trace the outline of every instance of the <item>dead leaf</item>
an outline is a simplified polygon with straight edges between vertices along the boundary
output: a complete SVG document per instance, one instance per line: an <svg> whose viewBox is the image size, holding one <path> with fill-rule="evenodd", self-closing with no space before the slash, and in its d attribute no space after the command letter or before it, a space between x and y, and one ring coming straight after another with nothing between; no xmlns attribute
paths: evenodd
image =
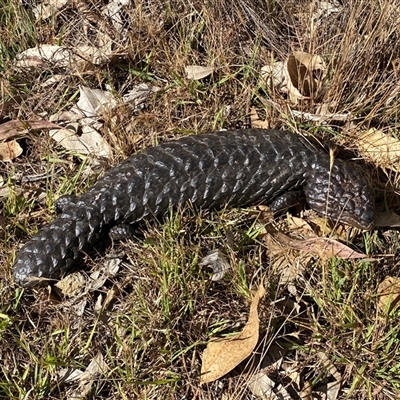
<svg viewBox="0 0 400 400"><path fill-rule="evenodd" d="M32 11L34 15L37 20L42 19L46 19L50 17L55 14L58 10L68 3L69 3L70 0L51 0L44 2L33 7Z"/></svg>
<svg viewBox="0 0 400 400"><path fill-rule="evenodd" d="M400 141L389 134L386 134L381 130L373 128L365 132L360 133L355 142L361 154L367 159L371 161L380 167L384 168L388 168L398 172L400 171Z"/></svg>
<svg viewBox="0 0 400 400"><path fill-rule="evenodd" d="M93 89L81 85L79 88L80 92L80 98L75 107L86 116L92 118L101 115L105 110L109 110L117 105L117 101L112 93L103 90L97 89Z"/></svg>
<svg viewBox="0 0 400 400"><path fill-rule="evenodd" d="M322 362L323 368L328 372L329 372L332 377L338 382L342 381L342 376L335 366L329 358L326 353L325 353L321 351L316 353L316 355Z"/></svg>
<svg viewBox="0 0 400 400"><path fill-rule="evenodd" d="M326 386L326 399L329 400L335 400L339 398L339 394L341 390L341 386L342 386L341 382L337 381L335 382L328 382ZM317 391L314 392L318 393Z"/></svg>
<svg viewBox="0 0 400 400"><path fill-rule="evenodd" d="M55 128L60 128L60 126L46 120L28 120L30 121L22 120L12 120L4 123L0 125L0 142L9 139L20 137L26 134L30 130L35 130Z"/></svg>
<svg viewBox="0 0 400 400"><path fill-rule="evenodd" d="M347 246L333 239L327 238L319 238L319 237L302 240L294 239L280 232L278 232L276 237L280 242L285 244L296 250L306 251L306 252L329 258L335 256L339 257L343 259L351 259L366 258L367 255L353 250Z"/></svg>
<svg viewBox="0 0 400 400"><path fill-rule="evenodd" d="M266 244L266 251L271 261L271 265L280 276L280 283L285 285L293 283L298 277L303 275L304 272L308 267L312 261L312 255L297 252L290 249L286 243L282 243L277 236L280 231L268 222L264 224L265 232L264 240ZM287 218L290 231L295 235L301 238L308 237L316 237L313 231L308 229L306 224L294 219L290 223L290 215ZM270 221L269 212L263 211L260 221ZM266 214L268 218L264 218Z"/></svg>
<svg viewBox="0 0 400 400"><path fill-rule="evenodd" d="M233 369L251 354L257 344L259 335L259 328L258 305L260 300L265 294L265 288L261 285L252 299L248 321L242 332L231 337L220 339L211 340L208 345L203 354L200 384L212 382L228 373Z"/></svg>
<svg viewBox="0 0 400 400"><path fill-rule="evenodd" d="M320 75L320 79L322 80L325 75L326 66L323 60L320 56L311 54L305 52L295 51L289 57L287 61L287 68L291 83L293 87L289 87L289 96L293 91L293 96L297 98L298 93L308 98L314 96L321 85L321 81L315 78L313 74L317 73Z"/></svg>
<svg viewBox="0 0 400 400"><path fill-rule="evenodd" d="M200 66L193 65L185 67L185 72L188 79L193 80L200 80L208 76L214 71L214 67L206 67Z"/></svg>
<svg viewBox="0 0 400 400"><path fill-rule="evenodd" d="M287 248L287 244L283 246L275 236L275 234L268 233L264 238L266 245L266 249L268 256L271 260L271 265L276 272L280 274L280 283L286 285L293 283L300 275L301 277L312 261L312 257L310 255L298 254Z"/></svg>
<svg viewBox="0 0 400 400"><path fill-rule="evenodd" d="M278 384L267 375L266 370L262 370L252 376L248 384L248 386L253 395L263 400L289 400L294 399L285 388L285 387L280 384Z"/></svg>
<svg viewBox="0 0 400 400"><path fill-rule="evenodd" d="M250 117L251 123L251 127L254 128L268 129L270 128L269 121L265 120L264 121L260 119L256 109L257 108L253 107L251 109Z"/></svg>
<svg viewBox="0 0 400 400"><path fill-rule="evenodd" d="M58 69L63 69L70 72L85 72L91 64L96 65L104 65L109 59L109 54L101 49L92 46L86 45L77 46L73 48L69 48L64 46L50 45L44 44L26 50L17 55L15 59L15 66L20 69L28 69L31 71L47 69L51 70Z"/></svg>
<svg viewBox="0 0 400 400"><path fill-rule="evenodd" d="M211 280L214 281L218 281L222 279L230 268L230 264L225 256L221 251L217 249L209 252L201 261L199 265L209 267L213 269L213 274Z"/></svg>
<svg viewBox="0 0 400 400"><path fill-rule="evenodd" d="M109 59L110 52L104 50L104 47L98 48L93 46L87 45L79 45L73 49L73 54L72 65L74 70L79 71L86 71L91 64L101 66L107 63Z"/></svg>
<svg viewBox="0 0 400 400"><path fill-rule="evenodd" d="M351 113L318 113L314 114L306 112L295 110L291 110L291 114L296 117L302 120L305 120L317 122L324 123L328 121L338 122L342 122L351 121L352 117Z"/></svg>
<svg viewBox="0 0 400 400"><path fill-rule="evenodd" d="M88 153L97 157L110 158L112 154L112 149L104 137L92 126L88 125L84 125L82 128L82 134L80 135L80 139L87 149Z"/></svg>
<svg viewBox="0 0 400 400"><path fill-rule="evenodd" d="M129 104L133 105L133 111L137 111L145 106L145 102L151 94L161 90L160 86L150 85L146 83L141 83L136 85L127 93L122 97L122 101Z"/></svg>
<svg viewBox="0 0 400 400"><path fill-rule="evenodd" d="M296 217L297 216L288 215L286 219L286 221L288 225L288 227L291 232L295 231L299 231L303 232L307 231L309 233L313 236L315 236L314 232L312 228L309 223L302 218Z"/></svg>
<svg viewBox="0 0 400 400"><path fill-rule="evenodd" d="M326 1L323 0L318 2L314 3L316 7L313 11L313 19L318 27L319 23L320 24L322 18L327 18L330 14L342 12L340 11L344 8L343 7L339 2L334 0Z"/></svg>
<svg viewBox="0 0 400 400"><path fill-rule="evenodd" d="M69 395L68 400L86 398L86 397L92 388L94 381L103 375L103 377L108 370L108 367L104 360L103 356L99 351L96 356L92 360L88 366L85 371L77 370L72 372L68 369L64 369L60 371L61 378L63 378L65 382L69 383L74 382L78 382L78 388L74 392Z"/></svg>
<svg viewBox="0 0 400 400"><path fill-rule="evenodd" d="M116 1L112 1L108 4L107 4L102 12L112 24L116 30L120 33L124 31L124 14L123 16L124 11L124 7L130 4L131 0L118 0Z"/></svg>
<svg viewBox="0 0 400 400"><path fill-rule="evenodd" d="M36 47L28 49L18 54L15 59L15 67L22 69L28 69L33 70L42 68L46 66L50 66L60 68L68 68L71 64L71 54L70 50L62 46L53 45L49 45L40 45Z"/></svg>
<svg viewBox="0 0 400 400"><path fill-rule="evenodd" d="M272 87L278 91L278 92L288 94L288 88L287 86L290 79L288 73L286 63L281 61L278 61L271 65L263 66L261 69L261 75L267 82L268 86Z"/></svg>
<svg viewBox="0 0 400 400"><path fill-rule="evenodd" d="M263 400L278 400L279 398L275 392L276 382L270 378L268 376L265 371L260 371L252 376L247 386L254 396Z"/></svg>
<svg viewBox="0 0 400 400"><path fill-rule="evenodd" d="M15 139L4 143L0 143L0 161L6 162L10 162L17 157L22 154L23 150Z"/></svg>
<svg viewBox="0 0 400 400"><path fill-rule="evenodd" d="M399 227L400 225L400 215L397 214L393 212L387 212L389 213L383 212L376 212L375 220L374 221L374 225L378 227Z"/></svg>
<svg viewBox="0 0 400 400"><path fill-rule="evenodd" d="M305 52L295 51L288 58L286 62L277 62L271 66L265 66L261 68L261 75L267 79L267 84L274 87L279 92L288 94L290 99L293 104L297 104L299 100L314 97L317 91L322 86L322 81L326 74L326 66L323 60L320 56L310 54ZM319 75L319 79L315 78L315 75Z"/></svg>
<svg viewBox="0 0 400 400"><path fill-rule="evenodd" d="M73 311L76 316L83 316L85 312L85 310L87 310L88 297L81 297L81 300L77 302L74 301L73 304L70 305L71 310Z"/></svg>
<svg viewBox="0 0 400 400"><path fill-rule="evenodd" d="M66 297L72 297L77 296L83 293L86 286L86 281L85 277L82 273L76 272L71 274L70 274L65 277L55 284L56 291Z"/></svg>
<svg viewBox="0 0 400 400"><path fill-rule="evenodd" d="M105 139L93 128L87 125L82 127L82 133L79 137L76 133L79 127L77 124L69 124L68 128L62 128L55 130L53 129L49 131L49 136L56 141L66 149L78 153L76 154L90 155L107 158L111 156L112 152L111 148Z"/></svg>
<svg viewBox="0 0 400 400"><path fill-rule="evenodd" d="M42 82L40 86L44 89L45 89L52 86L57 83L62 81L65 77L65 75L61 74L53 74L53 75L43 82Z"/></svg>
<svg viewBox="0 0 400 400"><path fill-rule="evenodd" d="M302 389L299 395L301 399L302 400L312 400L314 399L313 394L312 385L310 381L305 381Z"/></svg>
<svg viewBox="0 0 400 400"><path fill-rule="evenodd" d="M52 130L49 132L49 136L56 141L61 145L68 150L75 152L79 154L89 154L90 152L87 146L74 131L70 129L66 129L62 128L63 129Z"/></svg>
<svg viewBox="0 0 400 400"><path fill-rule="evenodd" d="M105 261L104 265L101 269L97 270L90 275L90 290L96 290L102 287L107 280L108 279L116 275L120 267L122 259L117 256L111 256L111 254L109 258Z"/></svg>
<svg viewBox="0 0 400 400"><path fill-rule="evenodd" d="M378 298L378 306L381 311L387 313L398 307L400 300L400 278L398 277L387 276L383 281L379 284L377 292Z"/></svg>

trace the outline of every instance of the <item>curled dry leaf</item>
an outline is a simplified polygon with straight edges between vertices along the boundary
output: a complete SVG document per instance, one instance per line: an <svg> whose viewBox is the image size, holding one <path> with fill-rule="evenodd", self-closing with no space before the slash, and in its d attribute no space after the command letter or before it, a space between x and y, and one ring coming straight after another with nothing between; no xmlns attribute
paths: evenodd
<svg viewBox="0 0 400 400"><path fill-rule="evenodd" d="M211 75L215 68L211 67L206 67L200 66L193 65L185 67L185 72L188 79L193 80L200 80L210 75Z"/></svg>
<svg viewBox="0 0 400 400"><path fill-rule="evenodd" d="M102 125L94 119L105 112L111 112L111 109L118 103L112 94L106 91L80 86L80 98L76 105L72 107L70 111L62 114L52 116L52 120L59 120L69 118L77 123L70 123L65 129L58 126L58 128L49 132L50 136L66 149L73 151L79 154L89 155L93 155L97 157L109 158L112 153L112 149L105 139L101 136L97 129L101 128ZM82 131L82 135L77 135L80 125Z"/></svg>
<svg viewBox="0 0 400 400"><path fill-rule="evenodd" d="M295 51L289 57L287 61L287 68L291 83L296 90L302 95L306 97L313 97L321 85L321 81L324 77L326 68L324 61L320 56L310 54L305 52ZM315 73L319 76L318 81L315 77Z"/></svg>
<svg viewBox="0 0 400 400"><path fill-rule="evenodd" d="M261 285L252 299L248 321L245 326L242 332L228 338L211 340L203 353L200 384L212 382L228 373L251 354L257 344L259 335L259 328L258 305L260 300L265 294L265 288Z"/></svg>
<svg viewBox="0 0 400 400"><path fill-rule="evenodd" d="M304 52L296 51L291 54L286 62L278 62L271 66L266 66L261 68L261 73L263 77L267 78L267 83L275 88L282 93L287 93L292 103L297 104L300 99L313 98L322 85L322 81L326 74L326 66L323 60L320 56L311 54Z"/></svg>
<svg viewBox="0 0 400 400"><path fill-rule="evenodd" d="M146 83L141 83L136 85L127 93L122 97L123 102L131 104L133 107L134 111L137 111L145 106L145 103L151 94L161 90L160 86L150 85Z"/></svg>
<svg viewBox="0 0 400 400"><path fill-rule="evenodd" d="M230 264L224 254L219 250L213 250L208 253L200 262L200 266L204 266L209 267L213 269L212 281L218 281L222 279L230 268Z"/></svg>
<svg viewBox="0 0 400 400"><path fill-rule="evenodd" d="M97 270L90 275L90 279L89 286L90 290L96 290L102 287L107 280L108 279L116 275L119 270L121 262L122 262L122 258L118 258L117 256L113 256L105 261L104 266L99 270Z"/></svg>
<svg viewBox="0 0 400 400"><path fill-rule="evenodd" d="M378 306L381 312L387 313L398 307L400 300L400 278L398 277L387 276L383 281L379 284L377 292L378 298Z"/></svg>
<svg viewBox="0 0 400 400"><path fill-rule="evenodd" d="M312 258L310 255L298 254L292 251L288 250L287 246L282 246L282 243L276 238L275 233L268 232L264 238L267 253L274 271L278 273L280 277L279 279L281 284L292 284L298 277L303 275L304 272L311 262Z"/></svg>
<svg viewBox="0 0 400 400"><path fill-rule="evenodd" d="M281 61L278 61L271 65L263 66L261 69L261 76L265 79L269 87L274 87L278 92L288 94L288 83L290 79L288 73L286 63ZM301 99L303 97L300 95Z"/></svg>
<svg viewBox="0 0 400 400"><path fill-rule="evenodd" d="M67 399L80 399L84 398L88 395L92 388L94 381L104 374L108 371L108 367L106 363L102 354L99 351L96 356L92 360L87 367L85 371L76 370L72 380L69 376L68 382L78 382L78 388Z"/></svg>
<svg viewBox="0 0 400 400"><path fill-rule="evenodd" d="M389 134L385 134L383 131L373 128L360 134L355 142L361 154L367 159L371 161L381 168L388 168L398 172L400 171L400 141Z"/></svg>
<svg viewBox="0 0 400 400"><path fill-rule="evenodd" d="M80 136L81 141L84 143L89 153L97 157L107 158L111 157L112 153L111 147L103 136L93 127L89 125L84 125L82 128L82 133Z"/></svg>
<svg viewBox="0 0 400 400"><path fill-rule="evenodd" d="M68 68L71 64L71 51L63 46L51 45L39 45L39 46L32 48L26 50L16 56L15 61L15 67L23 69L31 69L33 70L41 68L47 65L55 66L58 68Z"/></svg>
<svg viewBox="0 0 400 400"><path fill-rule="evenodd" d="M28 120L30 121L22 120L13 120L0 124L0 142L10 139L20 137L27 134L29 130L35 130L55 128L60 128L60 126L48 121L44 120Z"/></svg>

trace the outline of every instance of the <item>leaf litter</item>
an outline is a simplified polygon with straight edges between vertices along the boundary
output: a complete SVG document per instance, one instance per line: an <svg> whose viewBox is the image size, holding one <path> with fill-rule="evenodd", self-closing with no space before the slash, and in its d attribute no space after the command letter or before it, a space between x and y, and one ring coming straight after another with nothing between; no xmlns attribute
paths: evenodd
<svg viewBox="0 0 400 400"><path fill-rule="evenodd" d="M299 52L294 54L286 62L287 71L284 81L277 80L275 88L279 88L279 81L283 88L282 93L284 93L287 78L294 88L287 89L286 93L293 102L295 104L307 99L315 95L319 89L319 82L316 83L311 79L312 63L306 63ZM58 47L60 48L49 49L30 53L32 65L29 65L29 57L23 61L27 62L26 67L33 68L37 68L50 65L64 66L68 71L84 71L86 68L86 64L78 65L78 61L74 58L77 54L74 50L71 54L70 49ZM328 253L333 254L336 252L344 254L344 258L350 257L353 253L347 249L337 249L335 244L331 242L327 243L322 242L318 242L316 238L306 244L305 243L308 239L304 240L294 239L287 235L278 237L278 244L283 247L288 245L288 241L292 244L294 249L307 253L312 253L320 255L328 249ZM106 15L111 18L112 23L118 30L123 31L123 16L121 11L127 2L120 1L118 2L110 2L107 7ZM189 66L190 75L186 70L188 79L202 79L210 75L214 71L209 67ZM66 4L66 2L54 0L46 4L51 8L40 11L37 16L39 18L48 18ZM333 7L336 7L334 2L322 2L317 11L318 18L324 14L330 14L338 11ZM73 126L72 133L78 136L80 125L85 118L85 113L72 116L80 123L74 126L71 123L72 119L68 121L68 128ZM312 120L317 120L322 117L318 114L305 113L295 110L291 110L295 116ZM89 49L85 55L87 62L96 64L96 57L93 49ZM83 148L74 148L71 143L69 149L79 152L91 147L92 145L82 145ZM113 105L109 105L105 103L98 109L108 112L112 109ZM87 126L93 126L93 132L98 132L102 125L93 125L90 121ZM97 111L90 117L95 120L94 124L97 123ZM59 53L65 55L65 60L58 59ZM343 114L345 120L349 119L348 115ZM50 52L44 56L43 55L46 51ZM66 139L59 139L65 143ZM336 114L330 114L330 118ZM281 69L286 68L281 65ZM294 378L297 373L293 373ZM219 273L217 270L213 273ZM109 52L106 57L110 56Z"/></svg>
<svg viewBox="0 0 400 400"><path fill-rule="evenodd" d="M241 333L221 339L211 339L203 353L202 362L200 384L212 382L227 374L231 371L249 356L257 345L259 334L259 328L258 305L261 299L265 294L265 289L261 284L251 301L248 320Z"/></svg>
<svg viewBox="0 0 400 400"><path fill-rule="evenodd" d="M326 66L324 60L319 55L315 55L305 52L295 51L284 61L278 61L271 65L262 67L261 70L261 75L266 79L267 85L281 93L288 94L290 100L294 105L298 104L299 100L309 99L315 96L322 86L323 79L326 73ZM317 80L316 73L319 77Z"/></svg>

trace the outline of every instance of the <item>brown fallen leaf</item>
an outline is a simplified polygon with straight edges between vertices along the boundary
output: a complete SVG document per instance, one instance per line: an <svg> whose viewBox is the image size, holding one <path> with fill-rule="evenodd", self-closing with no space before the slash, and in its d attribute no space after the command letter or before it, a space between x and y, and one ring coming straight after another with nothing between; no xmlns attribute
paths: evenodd
<svg viewBox="0 0 400 400"><path fill-rule="evenodd" d="M288 227L291 232L295 231L306 232L310 235L316 236L315 235L313 229L309 223L305 220L299 217L294 216L290 215L287 215L286 221L288 225Z"/></svg>
<svg viewBox="0 0 400 400"><path fill-rule="evenodd" d="M297 93L307 97L312 97L321 85L321 81L326 74L326 66L323 60L320 56L300 51L294 51L289 57L287 61L287 68L291 83L293 87L294 96L297 97ZM315 79L315 72L319 73L321 80Z"/></svg>
<svg viewBox="0 0 400 400"><path fill-rule="evenodd" d="M400 171L399 165L400 155L400 141L388 133L387 134L380 130L373 128L365 132L360 133L356 141L355 141L362 155L367 159L371 161L380 167L384 168L388 168L398 172Z"/></svg>
<svg viewBox="0 0 400 400"><path fill-rule="evenodd" d="M290 79L288 75L286 62L279 61L269 65L263 66L261 69L261 74L262 78L266 80L267 85L276 89L278 92L288 94L288 86L290 83L289 81Z"/></svg>
<svg viewBox="0 0 400 400"><path fill-rule="evenodd" d="M228 373L249 356L257 344L259 335L259 328L258 305L260 300L265 294L265 288L261 285L258 289L252 300L248 321L244 327L242 332L228 338L211 340L208 345L203 354L200 384L212 382Z"/></svg>
<svg viewBox="0 0 400 400"><path fill-rule="evenodd" d="M304 251L321 256L328 257L336 256L340 257L344 259L350 259L365 258L368 256L366 254L354 251L349 247L336 240L328 238L321 238L319 237L302 240L294 239L280 232L278 232L276 237L278 241L287 245L294 249Z"/></svg>
<svg viewBox="0 0 400 400"><path fill-rule="evenodd" d="M23 150L22 149L16 140L12 140L4 143L0 143L0 161L6 162L10 162L21 154L22 154Z"/></svg>
<svg viewBox="0 0 400 400"><path fill-rule="evenodd" d="M28 121L18 120L11 120L0 125L0 142L4 141L8 139L12 139L23 136L25 134L30 130L39 129L60 128L60 126L46 120L32 120Z"/></svg>
<svg viewBox="0 0 400 400"><path fill-rule="evenodd" d="M326 72L326 66L323 60L320 56L304 52L296 51L289 55L288 59L284 62L277 62L272 65L261 67L261 75L267 80L267 84L276 88L279 92L288 94L291 102L296 105L299 100L313 97L321 86ZM320 79L316 79L315 74L320 75Z"/></svg>
<svg viewBox="0 0 400 400"><path fill-rule="evenodd" d="M378 296L378 306L381 311L387 313L398 307L400 300L400 278L398 277L387 276L383 281L379 284L377 292Z"/></svg>
<svg viewBox="0 0 400 400"><path fill-rule="evenodd" d="M288 246L282 244L274 234L267 233L263 239L266 245L266 251L271 263L271 268L280 276L279 280L281 284L288 285L294 283L298 277L302 276L312 262L312 256L305 253L300 253L288 248Z"/></svg>

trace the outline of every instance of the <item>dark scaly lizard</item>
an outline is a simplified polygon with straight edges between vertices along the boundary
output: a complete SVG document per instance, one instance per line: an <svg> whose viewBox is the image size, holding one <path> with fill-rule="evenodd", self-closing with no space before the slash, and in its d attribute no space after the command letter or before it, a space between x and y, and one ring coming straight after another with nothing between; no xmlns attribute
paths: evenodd
<svg viewBox="0 0 400 400"><path fill-rule="evenodd" d="M58 215L53 222L45 226L20 249L13 268L15 280L21 284L35 284L38 278L58 279L70 271L88 247L92 245L118 223L133 223L146 217L164 214L171 207L175 208L189 201L199 208L216 208L228 204L232 206L243 206L259 204L272 204L274 209L279 208L295 191L302 190L310 207L320 215L364 229L370 229L374 220L374 202L365 172L352 163L337 159L331 167L328 154L314 148L303 138L297 135L277 130L247 129L188 136L141 151L112 168L86 193L80 196L61 197L57 203Z"/></svg>

